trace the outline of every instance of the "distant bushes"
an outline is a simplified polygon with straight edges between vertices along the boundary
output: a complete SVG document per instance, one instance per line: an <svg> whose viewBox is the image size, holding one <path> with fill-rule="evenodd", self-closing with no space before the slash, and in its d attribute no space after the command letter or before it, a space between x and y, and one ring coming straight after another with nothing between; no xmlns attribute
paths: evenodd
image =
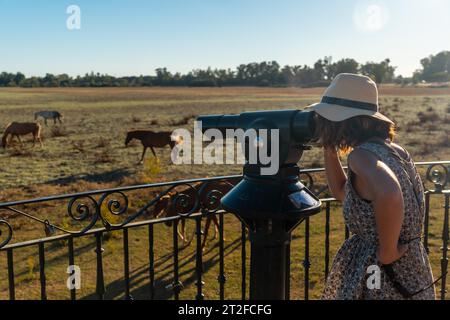
<svg viewBox="0 0 450 320"><path fill-rule="evenodd" d="M440 119L439 114L434 111L430 112L426 112L428 113L420 112L417 115L421 123L432 122L432 123L437 121Z"/></svg>
<svg viewBox="0 0 450 320"><path fill-rule="evenodd" d="M353 59L343 59L333 63L331 56L317 61L313 67L302 65L291 66L287 65L283 67L276 61L267 61L242 64L234 69L196 69L186 74L172 73L165 68L159 68L155 70L156 76L141 76L115 77L105 74L91 72L82 76L72 77L66 74L53 75L49 73L42 77L27 77L21 73L10 73L4 72L0 74L0 87L134 87L163 86L174 87L178 86L201 87L244 86L277 87L297 86L303 87L326 86L339 73L345 72L366 74L378 82L393 82L395 67L391 66L388 58L379 63L371 62L360 64Z"/></svg>
<svg viewBox="0 0 450 320"><path fill-rule="evenodd" d="M174 126L180 126L187 125L191 119L193 119L197 116L193 115L188 115L178 120L173 120L169 122L169 125Z"/></svg>
<svg viewBox="0 0 450 320"><path fill-rule="evenodd" d="M60 126L55 126L51 128L51 136L54 137L63 137L68 135L67 131L62 127Z"/></svg>
<svg viewBox="0 0 450 320"><path fill-rule="evenodd" d="M434 56L427 57L421 60L422 70L418 70L413 77L407 78L394 75L396 67L392 66L390 60L386 59L380 62L372 62L360 63L353 59L347 58L334 62L331 56L317 60L312 67L305 65L286 65L282 67L277 61L267 61L242 64L233 69L196 69L184 74L172 73L165 68L159 68L155 70L156 75L117 77L93 72L80 76L73 77L66 74L53 75L48 73L41 77L27 77L20 72L14 73L0 72L0 87L135 87L166 86L211 87L236 86L285 87L289 86L310 87L321 87L328 86L331 80L339 73L360 73L368 76L378 83L395 83L401 85L416 84L421 81L445 83L450 80L450 51L443 51Z"/></svg>
<svg viewBox="0 0 450 320"><path fill-rule="evenodd" d="M328 87L330 85L331 81L323 80L315 82L306 85L303 87L307 88L322 87Z"/></svg>
<svg viewBox="0 0 450 320"><path fill-rule="evenodd" d="M200 79L192 81L189 85L191 87L217 87L217 82L213 79Z"/></svg>

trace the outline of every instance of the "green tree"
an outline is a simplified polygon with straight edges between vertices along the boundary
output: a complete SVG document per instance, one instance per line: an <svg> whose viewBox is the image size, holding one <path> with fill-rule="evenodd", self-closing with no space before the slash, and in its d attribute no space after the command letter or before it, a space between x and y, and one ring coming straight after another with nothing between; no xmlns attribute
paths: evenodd
<svg viewBox="0 0 450 320"><path fill-rule="evenodd" d="M390 65L390 59L386 59L379 63L372 62L368 62L361 66L361 73L372 78L377 84L388 82L392 82L396 68Z"/></svg>
<svg viewBox="0 0 450 320"><path fill-rule="evenodd" d="M421 60L422 67L423 67L420 78L425 81L430 82L443 82L450 81L450 51L442 51L436 55L432 55L428 57Z"/></svg>
<svg viewBox="0 0 450 320"><path fill-rule="evenodd" d="M335 78L338 74L343 73L353 73L355 74L359 72L359 64L356 60L348 58L344 59L341 59L335 63L329 64L327 67L327 77L331 80Z"/></svg>

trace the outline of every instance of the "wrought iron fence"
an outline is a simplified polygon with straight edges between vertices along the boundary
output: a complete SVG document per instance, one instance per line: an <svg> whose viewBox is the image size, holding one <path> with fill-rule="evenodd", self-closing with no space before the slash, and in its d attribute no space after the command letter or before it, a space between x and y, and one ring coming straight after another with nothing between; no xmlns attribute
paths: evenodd
<svg viewBox="0 0 450 320"><path fill-rule="evenodd" d="M129 234L134 228L147 227L148 241L148 298L155 299L155 244L154 227L163 224L171 224L173 253L171 257L173 268L172 280L167 289L172 291L173 299L179 299L183 284L180 280L179 254L180 250L179 233L186 220L194 221L195 229L190 240L195 243L195 277L196 295L190 298L204 300L203 240L202 223L217 218L218 226L218 299L224 299L227 280L225 272L224 217L227 213L221 210L220 200L227 190L240 180L241 176L229 176L132 186L47 197L35 199L0 203L0 251L6 255L7 284L0 284L9 289L9 299L14 300L16 296L14 253L18 250L33 247L37 248L38 256L40 291L40 299L47 300L46 263L46 246L53 242L64 241L67 252L67 266L74 266L77 259L74 248L74 239L92 237L95 244L96 268L95 298L104 299L106 290L103 256L103 239L105 234L112 231L120 232L123 243L123 290L125 299L132 299L130 279L130 252ZM443 197L443 215L442 224L440 270L435 276L442 276L439 286L439 299L446 299L446 272L448 267L449 215L449 202L450 190L448 189L450 161L417 163L418 167L427 168L424 181L427 185L425 197L426 207L423 243L429 253L431 200L437 196ZM320 184L315 176L323 173L324 169L310 169L301 171L301 177L305 185L322 197L323 210L321 214L325 215L324 236L323 280L327 277L332 257L330 252L331 222L331 212L335 199L326 196L327 188L325 183ZM46 234L46 238L14 240L14 230L10 221L16 217L21 217L43 226ZM65 209L71 223L63 225L52 222L50 218L40 218L33 210L34 205L46 206L55 201L66 203ZM304 250L302 264L304 277L303 286L304 290L303 299L309 299L310 289L311 246L310 239L310 217L304 220ZM245 226L240 224L240 298L245 300L247 296L248 274L247 266L248 254L246 246L247 234ZM139 208L131 210L129 193L139 190L141 202ZM156 207L162 204L166 200L163 210L165 217L154 217ZM70 288L70 298L74 301L77 297L77 288ZM287 278L287 298L291 288L295 285ZM151 191L151 195L146 196L142 201L144 191ZM346 240L350 235L346 227L344 231ZM74 224L81 226L74 231Z"/></svg>

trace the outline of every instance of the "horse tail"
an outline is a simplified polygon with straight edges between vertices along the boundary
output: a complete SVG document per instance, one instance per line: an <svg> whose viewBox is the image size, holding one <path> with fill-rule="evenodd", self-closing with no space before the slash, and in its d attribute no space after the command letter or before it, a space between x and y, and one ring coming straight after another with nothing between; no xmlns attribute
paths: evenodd
<svg viewBox="0 0 450 320"><path fill-rule="evenodd" d="M2 137L2 147L5 148L6 148L7 142L7 138L10 132L10 128L11 124L8 124Z"/></svg>

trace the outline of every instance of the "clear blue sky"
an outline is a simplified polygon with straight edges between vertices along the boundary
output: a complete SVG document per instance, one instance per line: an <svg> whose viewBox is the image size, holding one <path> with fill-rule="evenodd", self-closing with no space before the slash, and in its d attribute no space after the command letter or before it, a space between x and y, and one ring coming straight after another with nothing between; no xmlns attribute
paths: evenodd
<svg viewBox="0 0 450 320"><path fill-rule="evenodd" d="M337 0L137 0L0 0L0 70L12 72L20 71L28 75L42 75L46 73L67 73L75 75L92 71L120 75L154 74L154 68L165 66L172 71L186 72L195 68L217 67L222 68L235 68L238 64L266 60L276 60L283 65L313 64L319 57L330 56L335 60L345 57L351 57L361 62L391 58L393 65L398 66L397 74L408 76L419 67L421 58L450 48L450 0ZM69 31L66 26L67 7L74 4L81 8L81 29Z"/></svg>

